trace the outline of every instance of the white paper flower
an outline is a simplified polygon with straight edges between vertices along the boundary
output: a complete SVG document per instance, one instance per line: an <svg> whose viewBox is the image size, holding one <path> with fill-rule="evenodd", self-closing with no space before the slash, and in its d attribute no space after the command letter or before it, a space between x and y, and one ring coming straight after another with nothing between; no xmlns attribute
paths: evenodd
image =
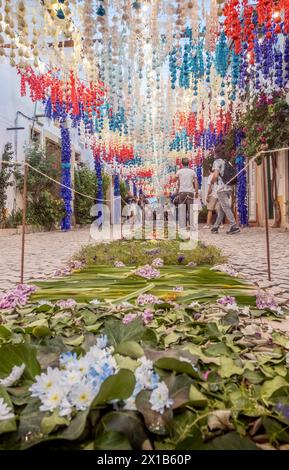
<svg viewBox="0 0 289 470"><path fill-rule="evenodd" d="M49 367L48 366L47 372L35 377L36 381L30 388L29 390L32 392L32 396L37 397L41 397L41 395L46 395L47 393L48 392L59 384L61 380L61 373L59 369L53 369Z"/></svg>
<svg viewBox="0 0 289 470"><path fill-rule="evenodd" d="M73 387L69 397L70 400L72 405L78 410L85 410L89 407L92 402L95 395L95 393L91 385L86 383L79 383L77 386Z"/></svg>
<svg viewBox="0 0 289 470"><path fill-rule="evenodd" d="M4 379L0 379L0 385L4 387L10 387L20 379L25 369L25 364L20 365L22 366L14 366L10 374Z"/></svg>
<svg viewBox="0 0 289 470"><path fill-rule="evenodd" d="M173 400L169 398L169 392L167 387L165 383L164 382L160 382L157 387L152 391L150 399L151 407L152 410L158 412L162 414L164 413L165 408L170 408L173 404Z"/></svg>
<svg viewBox="0 0 289 470"><path fill-rule="evenodd" d="M42 405L40 406L40 410L43 411L52 411L61 406L61 402L64 400L65 396L65 391L63 387L59 385L54 385L53 387L48 390L46 394L42 396L41 401L42 401Z"/></svg>
<svg viewBox="0 0 289 470"><path fill-rule="evenodd" d="M3 398L0 398L0 421L3 421L14 418L14 414L12 408L5 403Z"/></svg>

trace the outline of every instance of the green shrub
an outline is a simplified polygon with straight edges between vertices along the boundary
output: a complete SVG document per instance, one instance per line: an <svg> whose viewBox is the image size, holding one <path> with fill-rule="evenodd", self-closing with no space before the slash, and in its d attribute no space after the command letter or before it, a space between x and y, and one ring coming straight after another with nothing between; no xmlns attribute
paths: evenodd
<svg viewBox="0 0 289 470"><path fill-rule="evenodd" d="M96 174L94 170L90 170L87 166L75 171L75 190L82 193L94 198L96 197L97 189L97 183ZM92 220L90 214L90 210L94 203L94 201L79 195L76 192L75 197L74 206L75 216L75 220L77 224L84 225L91 223Z"/></svg>
<svg viewBox="0 0 289 470"><path fill-rule="evenodd" d="M40 226L50 230L58 227L65 213L64 203L60 197L60 188L58 185L30 168L28 174L27 187L28 191L27 196L27 224L32 225ZM36 144L25 148L26 161L33 167L54 179L59 181L59 171L55 166L53 158L47 158L43 149ZM16 173L17 186L21 193L23 193L24 180L22 173ZM55 197L56 193L59 197Z"/></svg>
<svg viewBox="0 0 289 470"><path fill-rule="evenodd" d="M179 263L179 259L183 254L184 258L181 264L186 264L190 262L194 262L198 265L206 264L213 265L224 262L226 260L219 249L211 245L207 246L203 244L199 243L195 249L180 252L180 242L172 240L159 240L155 242L138 240L121 240L108 243L100 243L96 245L90 245L83 247L78 256L81 259L85 259L88 264L107 265L113 266L116 261L121 261L127 265L139 266L151 263L155 258L163 258L165 265L175 265Z"/></svg>

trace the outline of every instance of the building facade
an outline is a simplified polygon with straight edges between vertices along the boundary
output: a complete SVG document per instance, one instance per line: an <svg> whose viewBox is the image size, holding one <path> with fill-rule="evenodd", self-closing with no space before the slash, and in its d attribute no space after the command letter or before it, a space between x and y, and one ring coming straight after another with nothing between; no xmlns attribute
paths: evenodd
<svg viewBox="0 0 289 470"><path fill-rule="evenodd" d="M56 167L61 169L61 154L60 127L44 117L44 110L41 103L34 104L29 96L21 97L20 86L20 78L15 68L12 68L8 62L2 62L0 65L0 165L1 163L1 157L5 144L11 143L14 151L14 160L18 162L23 162L25 158L25 147L35 140L45 151L47 158L54 159ZM91 166L92 162L92 157L88 151L79 142L77 131L71 129L71 141L72 151L71 162L72 180L75 167L81 163L85 163ZM7 208L9 213L14 209L21 208L22 202L14 187L9 187L8 192Z"/></svg>
<svg viewBox="0 0 289 470"><path fill-rule="evenodd" d="M285 229L289 229L289 217L288 213L289 207L286 203L289 201L289 154L287 150L283 150L272 154L266 154L265 162L258 166L254 161L250 163L248 171L248 194L249 216L249 221L251 225L264 226L266 213L265 202L264 179L263 166L265 163L265 182L267 195L266 202L269 226L274 227L279 227Z"/></svg>

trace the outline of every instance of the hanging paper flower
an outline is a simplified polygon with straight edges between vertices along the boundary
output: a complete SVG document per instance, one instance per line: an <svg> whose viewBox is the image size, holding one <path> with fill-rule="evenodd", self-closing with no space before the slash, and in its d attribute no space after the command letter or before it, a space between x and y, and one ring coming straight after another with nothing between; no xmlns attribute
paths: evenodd
<svg viewBox="0 0 289 470"><path fill-rule="evenodd" d="M70 230L71 226L72 204L71 206L72 196L71 185L71 150L69 129L62 124L61 127L61 165L62 171L61 180L62 184L66 186L61 188L61 195L63 199L65 207L66 214L62 220L61 225L61 229L65 231Z"/></svg>

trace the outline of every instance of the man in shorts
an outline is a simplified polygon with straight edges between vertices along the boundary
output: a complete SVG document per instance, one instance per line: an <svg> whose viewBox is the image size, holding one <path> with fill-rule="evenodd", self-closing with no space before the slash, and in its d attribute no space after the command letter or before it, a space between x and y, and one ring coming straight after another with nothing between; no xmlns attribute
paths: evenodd
<svg viewBox="0 0 289 470"><path fill-rule="evenodd" d="M177 181L178 205L186 205L186 224L188 230L191 226L190 215L190 207L194 201L194 196L198 199L198 180L195 171L189 168L189 158L182 158L182 168L176 173Z"/></svg>

